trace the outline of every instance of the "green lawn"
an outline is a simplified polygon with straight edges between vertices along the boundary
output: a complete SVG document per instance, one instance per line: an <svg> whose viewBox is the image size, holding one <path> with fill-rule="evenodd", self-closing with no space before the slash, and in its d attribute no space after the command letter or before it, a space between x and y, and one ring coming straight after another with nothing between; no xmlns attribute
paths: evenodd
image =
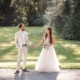
<svg viewBox="0 0 80 80"><path fill-rule="evenodd" d="M54 46L56 51L57 56L61 64L61 68L80 68L80 41L76 41L64 40L58 36L54 30L53 31L55 38L55 40L56 42ZM0 31L0 68L14 68L16 67L17 53L17 49L15 48L14 41L14 35L16 31L17 33L18 29L19 28L13 27L4 27L2 28L1 26ZM37 45L39 41L42 37L45 31L45 27L27 27L26 30L29 34L29 39L36 45ZM31 47L29 47L29 50L27 60L27 67L30 68L34 68L35 65L39 55L42 48L42 44L40 47L36 49Z"/></svg>

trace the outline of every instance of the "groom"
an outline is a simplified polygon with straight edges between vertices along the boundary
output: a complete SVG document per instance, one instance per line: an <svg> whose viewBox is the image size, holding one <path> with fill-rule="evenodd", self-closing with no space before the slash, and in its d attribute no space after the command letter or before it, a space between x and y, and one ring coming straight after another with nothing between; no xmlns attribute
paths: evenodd
<svg viewBox="0 0 80 80"><path fill-rule="evenodd" d="M21 59L23 55L23 70L24 72L28 72L28 70L26 70L26 59L28 51L28 45L33 46L31 47L35 47L34 44L31 43L28 38L28 34L29 33L25 32L25 28L23 23L20 23L18 26L19 30L16 34L15 32L15 44L18 51L18 54L17 65L15 74L19 73L20 65Z"/></svg>

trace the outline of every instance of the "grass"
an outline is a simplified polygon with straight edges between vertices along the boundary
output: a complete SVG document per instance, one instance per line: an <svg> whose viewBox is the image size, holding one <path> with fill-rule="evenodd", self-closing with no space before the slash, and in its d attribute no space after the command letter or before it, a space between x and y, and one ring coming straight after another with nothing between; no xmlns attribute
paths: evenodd
<svg viewBox="0 0 80 80"><path fill-rule="evenodd" d="M59 35L58 36L54 30L53 31L55 38L55 40L56 42L54 46L56 51L57 56L61 64L61 68L65 69L65 68L69 69L76 68L74 69L79 68L80 68L80 41L78 41L66 40L62 39ZM0 30L0 68L16 68L17 54L17 49L15 48L14 41L14 35L16 31L17 33L18 29L15 27L1 27ZM42 37L45 31L45 27L27 27L26 30L29 34L29 38L36 46ZM42 44L39 48L35 49L31 47L29 47L29 50L27 60L27 67L30 68L34 68L39 55L42 48Z"/></svg>

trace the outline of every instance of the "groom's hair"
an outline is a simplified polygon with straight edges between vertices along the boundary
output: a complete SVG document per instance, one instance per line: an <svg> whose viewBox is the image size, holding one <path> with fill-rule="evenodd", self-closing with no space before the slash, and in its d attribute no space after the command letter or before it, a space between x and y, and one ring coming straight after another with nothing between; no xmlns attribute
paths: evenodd
<svg viewBox="0 0 80 80"><path fill-rule="evenodd" d="M19 25L18 23L18 28L20 28L25 24L21 23Z"/></svg>

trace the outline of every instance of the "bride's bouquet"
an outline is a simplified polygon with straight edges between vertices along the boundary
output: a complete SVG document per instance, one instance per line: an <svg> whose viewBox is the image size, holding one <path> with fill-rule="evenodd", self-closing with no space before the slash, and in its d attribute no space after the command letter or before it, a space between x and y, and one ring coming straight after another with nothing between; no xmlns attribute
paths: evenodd
<svg viewBox="0 0 80 80"><path fill-rule="evenodd" d="M43 46L45 49L49 49L50 45L49 43L44 43Z"/></svg>

